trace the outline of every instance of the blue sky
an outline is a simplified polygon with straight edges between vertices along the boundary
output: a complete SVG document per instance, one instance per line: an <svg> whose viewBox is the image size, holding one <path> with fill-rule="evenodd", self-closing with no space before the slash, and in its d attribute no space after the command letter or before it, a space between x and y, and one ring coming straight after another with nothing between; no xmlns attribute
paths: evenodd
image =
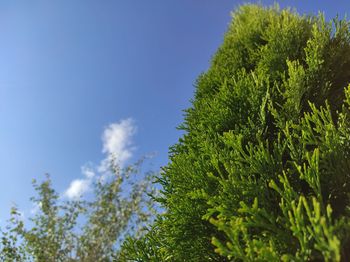
<svg viewBox="0 0 350 262"><path fill-rule="evenodd" d="M30 183L33 178L42 179L45 173L50 173L55 187L61 193L66 192L73 181L88 181L81 169L88 164L97 169L112 149L128 154L123 161L132 161L148 153L157 152L156 157L152 160L154 169L167 163L168 147L175 143L181 134L176 128L183 119L183 109L187 108L194 91L193 85L197 76L208 68L210 59L222 41L224 33L230 20L230 11L245 1L211 0L155 0L145 1L127 0L111 1L73 0L32 1L0 0L0 169L1 179L0 202L0 219L6 218L11 204L16 203L26 214L31 208L28 199L34 193ZM320 10L325 12L327 18L334 17L338 12L341 16L350 11L350 2L346 1L280 1L280 7L293 6L301 13L316 13ZM266 5L274 1L259 1Z"/></svg>

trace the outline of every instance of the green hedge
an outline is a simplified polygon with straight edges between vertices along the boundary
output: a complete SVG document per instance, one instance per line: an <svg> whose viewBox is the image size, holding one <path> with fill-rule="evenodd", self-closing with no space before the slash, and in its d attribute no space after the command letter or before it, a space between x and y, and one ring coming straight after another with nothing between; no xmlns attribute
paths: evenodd
<svg viewBox="0 0 350 262"><path fill-rule="evenodd" d="M302 261L310 260L350 261L350 221L350 87L350 42L349 23L344 20L325 21L324 16L301 16L290 10L281 10L276 6L268 8L257 5L243 5L233 13L233 18L223 43L213 58L209 70L198 78L192 107L186 110L185 120L181 127L186 133L170 150L170 161L159 178L163 191L159 201L165 209L147 235L140 240L130 239L124 246L124 259L143 261Z"/></svg>

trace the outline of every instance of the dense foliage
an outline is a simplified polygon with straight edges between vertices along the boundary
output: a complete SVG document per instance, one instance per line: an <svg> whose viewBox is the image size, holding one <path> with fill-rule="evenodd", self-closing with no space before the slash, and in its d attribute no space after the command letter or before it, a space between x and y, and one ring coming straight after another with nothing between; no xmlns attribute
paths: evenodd
<svg viewBox="0 0 350 262"><path fill-rule="evenodd" d="M325 21L323 16L301 16L290 10L281 10L277 7L266 8L256 5L244 5L233 13L233 19L222 45L213 58L210 69L198 78L192 107L187 110L182 128L186 134L171 148L170 161L159 178L164 191L158 200L167 211L160 215L148 234L140 240L130 239L124 244L123 257L133 261L316 261L349 261L350 207L350 97L350 40L349 23L344 20Z"/></svg>
<svg viewBox="0 0 350 262"><path fill-rule="evenodd" d="M144 227L152 221L154 212L154 207L149 196L153 190L150 183L153 173L140 174L141 169L141 162L120 170L113 160L111 167L112 173L98 177L93 186L95 193L89 201L80 198L66 201L53 189L51 180L49 176L41 183L34 182L34 187L38 196L31 199L35 204L34 214L25 220L16 206L12 209L11 218L6 229L2 230L0 246L0 260L11 262L35 261L42 262L72 261L98 262L119 260L121 245L126 236L132 236L136 239L143 234Z"/></svg>

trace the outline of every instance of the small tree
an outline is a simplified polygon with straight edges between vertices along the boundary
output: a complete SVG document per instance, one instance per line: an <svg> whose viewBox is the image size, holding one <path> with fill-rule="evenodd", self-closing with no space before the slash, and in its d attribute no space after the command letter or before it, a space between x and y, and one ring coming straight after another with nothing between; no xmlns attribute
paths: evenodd
<svg viewBox="0 0 350 262"><path fill-rule="evenodd" d="M140 162L121 171L112 161L113 178L108 180L98 180L95 186L95 199L91 202L87 203L87 220L82 229L82 233L79 237L77 252L77 258L81 261L111 261L112 258L116 259L119 255L120 246L123 242L125 237L130 236L137 238L143 235L144 228L152 221L155 211L153 207L153 203L149 196L152 192L151 183L152 173L147 173L143 179L134 180L134 176L139 173Z"/></svg>
<svg viewBox="0 0 350 262"><path fill-rule="evenodd" d="M69 201L63 201L52 187L51 180L48 175L43 183L32 182L39 196L31 199L37 208L35 215L31 217L29 226L25 224L17 208L13 208L9 225L2 235L1 252L0 258L4 261L41 261L45 262L70 261L81 261L92 262L113 261L118 257L121 245L127 236L132 236L136 239L143 235L144 227L152 221L154 212L153 205L148 195L152 193L151 180L154 174L150 172L140 177L136 177L141 167L141 162L121 170L112 160L111 167L111 174L97 179L94 185L95 194L91 201L77 199Z"/></svg>

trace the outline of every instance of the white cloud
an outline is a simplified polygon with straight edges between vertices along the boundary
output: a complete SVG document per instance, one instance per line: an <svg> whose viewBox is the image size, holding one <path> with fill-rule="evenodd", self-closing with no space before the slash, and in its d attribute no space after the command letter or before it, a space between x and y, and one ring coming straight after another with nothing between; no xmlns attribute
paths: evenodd
<svg viewBox="0 0 350 262"><path fill-rule="evenodd" d="M86 192L90 189L91 180L89 179L77 179L72 181L69 187L65 192L65 196L66 196L71 199L75 199L80 197Z"/></svg>
<svg viewBox="0 0 350 262"><path fill-rule="evenodd" d="M106 127L102 135L103 146L102 151L105 155L105 157L97 168L97 171L100 172L100 178L107 176L110 168L110 163L112 159L122 168L125 164L132 156L134 148L132 146L132 137L136 132L136 127L133 119L129 118L113 123ZM91 185L96 175L94 169L91 164L82 166L81 171L85 178L73 180L68 188L64 193L64 196L70 199L74 199L78 198L91 189Z"/></svg>
<svg viewBox="0 0 350 262"><path fill-rule="evenodd" d="M88 179L92 179L95 175L95 173L93 169L90 165L85 165L81 167L81 171L84 176Z"/></svg>
<svg viewBox="0 0 350 262"><path fill-rule="evenodd" d="M103 146L102 152L106 154L105 159L101 161L99 168L99 172L106 172L109 168L110 160L114 157L117 163L120 167L124 166L127 160L129 160L132 156L133 151L132 142L132 137L136 132L137 128L136 127L133 119L129 118L115 123L110 124L104 131L102 136Z"/></svg>
<svg viewBox="0 0 350 262"><path fill-rule="evenodd" d="M95 175L93 168L88 165L85 165L81 167L81 171L85 178L81 179L76 179L71 182L69 187L68 188L64 193L65 196L71 199L75 199L80 197L85 193L90 190L90 187L93 179Z"/></svg>

